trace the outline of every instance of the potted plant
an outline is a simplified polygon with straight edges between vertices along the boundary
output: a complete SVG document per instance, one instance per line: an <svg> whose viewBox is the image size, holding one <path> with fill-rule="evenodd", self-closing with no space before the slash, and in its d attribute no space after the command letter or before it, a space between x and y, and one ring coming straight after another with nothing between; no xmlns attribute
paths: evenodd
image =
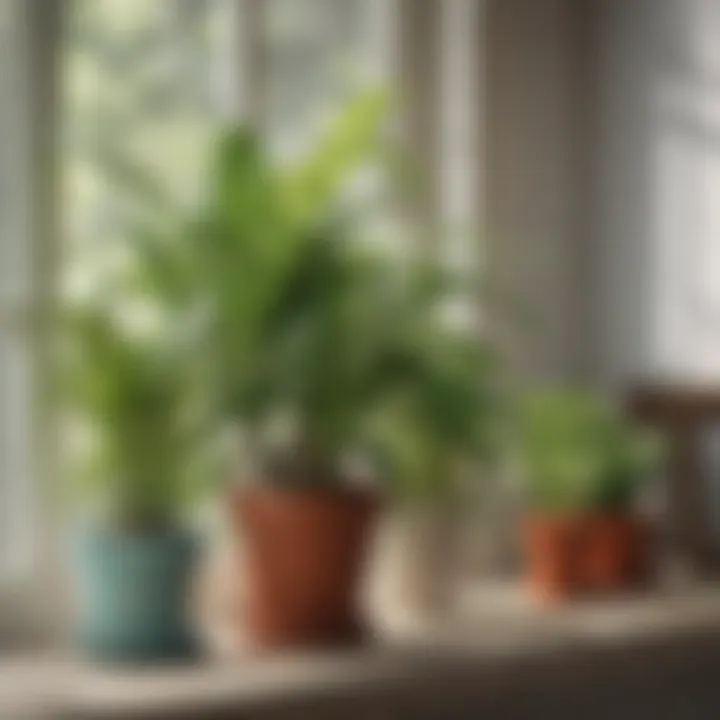
<svg viewBox="0 0 720 720"><path fill-rule="evenodd" d="M449 608L455 586L461 505L473 496L467 482L473 483L492 454L500 408L495 357L491 344L474 331L438 323L430 312L422 312L420 325L415 330L413 361L404 378L377 413L372 429L377 461L387 479L393 498L395 511L389 529L389 542L384 551L390 561L387 582L391 589L386 601L407 620L430 620Z"/></svg>
<svg viewBox="0 0 720 720"><path fill-rule="evenodd" d="M82 443L89 476L81 491L98 518L80 538L77 556L79 628L82 645L98 658L121 660L153 660L186 656L196 648L188 613L189 591L198 552L198 541L184 520L184 512L197 496L199 468L194 413L187 400L190 381L184 349L158 329L142 337L128 330L112 310L96 305L71 311L71 327L74 350L72 397L80 411Z"/></svg>
<svg viewBox="0 0 720 720"><path fill-rule="evenodd" d="M659 455L657 439L644 430L631 424L612 404L589 392L570 390L536 392L525 404L522 425L522 450L528 499L531 509L525 528L526 548L531 584L537 595L549 599L563 598L576 592L617 590L629 587L645 578L649 570L649 537L647 525L635 506L639 492L657 466Z"/></svg>
<svg viewBox="0 0 720 720"><path fill-rule="evenodd" d="M360 453L364 420L403 370L402 353L396 338L400 305L396 280L389 266L366 244L355 241L346 187L381 142L386 103L382 94L369 91L343 110L308 156L291 166L275 164L253 132L233 127L220 138L211 168L209 191L189 233L200 294L204 300L211 387L219 409L230 420L242 442L247 481L230 496L233 520L246 557L247 600L244 632L253 645L263 648L353 641L363 634L357 608L357 591L368 537L378 506L378 493L353 461Z"/></svg>
<svg viewBox="0 0 720 720"><path fill-rule="evenodd" d="M193 269L180 242L185 221L179 210L159 201L159 193L146 192L155 180L128 157L120 155L97 160L125 212L120 216L124 259L105 271L91 290L66 302L64 357L69 431L66 444L71 448L73 475L80 506L93 518L77 543L77 591L79 636L84 647L98 658L133 661L187 657L197 649L189 612L190 590L199 554L199 541L188 516L209 489L214 452L207 441L210 419L208 393L199 385L205 363L202 324L196 322L198 299Z"/></svg>

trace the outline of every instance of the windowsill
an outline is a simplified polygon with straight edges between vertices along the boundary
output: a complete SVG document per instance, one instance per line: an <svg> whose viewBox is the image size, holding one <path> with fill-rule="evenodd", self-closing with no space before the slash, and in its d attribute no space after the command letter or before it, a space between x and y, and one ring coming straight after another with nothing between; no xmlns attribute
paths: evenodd
<svg viewBox="0 0 720 720"><path fill-rule="evenodd" d="M460 616L440 627L401 631L369 648L351 652L206 661L202 665L160 669L112 669L89 666L73 659L8 660L0 673L0 716L20 717L31 704L54 712L39 717L59 717L100 720L132 718L231 718L242 712L254 717L283 717L312 709L311 718L325 711L328 717L361 717L389 711L455 707L461 708L502 695L599 680L614 673L627 674L708 650L720 650L720 585L611 601L578 604L561 610L533 608L520 599L519 590L506 588L483 591Z"/></svg>

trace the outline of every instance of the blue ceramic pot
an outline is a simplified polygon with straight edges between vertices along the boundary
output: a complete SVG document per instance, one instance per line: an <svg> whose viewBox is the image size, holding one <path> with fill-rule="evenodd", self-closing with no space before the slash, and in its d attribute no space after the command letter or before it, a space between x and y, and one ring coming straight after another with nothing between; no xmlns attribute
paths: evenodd
<svg viewBox="0 0 720 720"><path fill-rule="evenodd" d="M78 569L79 628L81 643L90 654L101 659L125 661L149 661L185 657L194 653L195 643L188 613L190 587L198 549L195 537L181 530L171 530L160 533L134 534L99 530L88 534L80 541Z"/></svg>

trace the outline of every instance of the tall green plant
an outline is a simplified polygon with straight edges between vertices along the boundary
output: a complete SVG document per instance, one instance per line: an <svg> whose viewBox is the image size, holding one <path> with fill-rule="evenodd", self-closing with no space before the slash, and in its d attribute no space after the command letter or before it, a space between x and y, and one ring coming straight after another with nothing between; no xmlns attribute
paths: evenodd
<svg viewBox="0 0 720 720"><path fill-rule="evenodd" d="M195 229L198 273L208 304L217 393L229 412L247 429L256 446L275 446L273 475L328 483L341 476L342 457L357 444L364 416L375 399L400 371L402 350L394 339L400 299L388 264L354 239L343 193L359 168L380 150L385 116L385 97L375 92L364 95L346 107L314 150L299 164L288 169L273 165L257 139L242 128L229 131L219 143L209 194ZM285 419L287 433L279 453L269 430L280 417Z"/></svg>
<svg viewBox="0 0 720 720"><path fill-rule="evenodd" d="M257 456L279 455L274 430L280 419L289 429L273 474L327 481L339 475L340 458L353 443L363 410L395 371L387 312L393 299L392 277L385 264L353 242L345 191L360 167L380 155L388 100L382 92L368 91L347 104L306 157L289 167L274 163L255 133L241 126L220 133L209 163L207 190L200 206L188 212L172 201L163 182L129 159L102 152L101 160L107 172L129 199L132 247L137 259L132 279L135 290L152 297L167 319L192 329L196 377L210 395L217 414L231 419L245 431Z"/></svg>
<svg viewBox="0 0 720 720"><path fill-rule="evenodd" d="M327 483L342 477L343 458L358 452L383 456L387 470L408 488L414 473L416 488L430 487L455 471L450 466L484 449L491 410L490 352L486 343L473 341L439 321L438 314L458 290L455 277L421 263L395 263L355 240L356 228L346 190L361 166L380 157L387 106L385 95L372 91L358 97L345 108L303 160L290 167L274 164L255 134L244 128L232 128L220 136L210 164L208 192L196 212L170 227L141 221L133 234L141 260L139 282L177 311L180 306L198 332L204 384L213 394L217 409L244 429L254 453L272 459L269 473L274 479ZM137 176L125 166L118 169L124 178ZM382 443L373 428L385 427ZM406 438L412 438L413 451L405 451Z"/></svg>
<svg viewBox="0 0 720 720"><path fill-rule="evenodd" d="M220 141L209 196L198 226L202 257L197 259L211 305L219 393L259 446L276 417L285 418L286 438L270 474L295 480L329 482L340 477L343 458L353 451L381 459L385 472L402 492L429 497L452 484L458 464L488 453L493 414L498 410L490 345L442 322L439 314L460 289L459 279L427 261L396 263L353 241L352 219L343 192L359 168L382 148L386 104L382 95L369 92L348 105L306 159L291 169L274 167L253 135L234 129Z"/></svg>
<svg viewBox="0 0 720 720"><path fill-rule="evenodd" d="M273 165L256 136L245 128L233 128L220 139L211 169L210 191L195 228L197 267L205 295L209 298L214 325L213 346L217 349L216 366L221 382L221 391L232 413L253 424L260 419L277 387L277 374L272 371L278 349L272 344L293 325L296 334L300 316L321 312L340 301L339 293L348 290L340 284L357 279L346 244L347 227L334 220L344 189L354 173L380 147L385 105L384 96L373 91L358 98L345 108L307 158L289 169Z"/></svg>

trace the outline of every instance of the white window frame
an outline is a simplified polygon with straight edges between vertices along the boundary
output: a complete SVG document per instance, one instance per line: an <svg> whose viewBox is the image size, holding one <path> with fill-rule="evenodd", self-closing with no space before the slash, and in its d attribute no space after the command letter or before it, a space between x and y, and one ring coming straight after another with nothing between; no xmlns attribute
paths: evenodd
<svg viewBox="0 0 720 720"><path fill-rule="evenodd" d="M27 457L10 498L4 500L12 505L11 512L17 520L18 560L8 567L0 580L0 642L21 638L44 631L49 607L58 597L48 583L57 564L51 550L55 545L54 514L47 511L57 500L54 472L52 396L53 391L52 338L57 301L56 286L58 209L56 104L59 75L58 54L63 3L47 3L42 0L5 0L5 21L13 23L11 51L18 54L11 85L5 88L16 95L13 100L16 124L7 129L14 136L2 138L13 149L18 166L8 168L18 180L10 208L13 215L5 224L11 228L6 239L18 264L11 272L25 275L25 281L14 297L5 296L0 303L0 329L24 344L28 359L28 391L19 412L27 417Z"/></svg>

